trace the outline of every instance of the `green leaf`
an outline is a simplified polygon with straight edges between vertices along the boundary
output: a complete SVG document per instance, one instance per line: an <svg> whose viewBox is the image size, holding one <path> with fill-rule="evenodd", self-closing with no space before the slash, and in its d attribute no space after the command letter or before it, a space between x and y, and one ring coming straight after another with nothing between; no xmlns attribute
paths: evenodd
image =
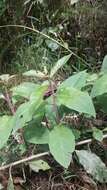
<svg viewBox="0 0 107 190"><path fill-rule="evenodd" d="M101 95L105 93L107 93L107 74L104 75L97 80L96 81L92 89L91 93L91 97L93 97L93 98Z"/></svg>
<svg viewBox="0 0 107 190"><path fill-rule="evenodd" d="M44 79L48 77L43 73L44 72L34 70L30 70L22 74L25 76L31 77L35 77L40 79Z"/></svg>
<svg viewBox="0 0 107 190"><path fill-rule="evenodd" d="M87 80L87 84L92 84L93 86L94 82L98 79L98 74L96 73L92 73L94 74L88 74Z"/></svg>
<svg viewBox="0 0 107 190"><path fill-rule="evenodd" d="M13 123L14 128L13 126L13 132L15 132L19 129L25 126L27 122L31 121L33 116L34 110L34 104L29 102L25 103L24 103L19 106L14 116Z"/></svg>
<svg viewBox="0 0 107 190"><path fill-rule="evenodd" d="M99 129L95 127L92 128L93 132L93 136L96 140L101 141L103 140L103 132Z"/></svg>
<svg viewBox="0 0 107 190"><path fill-rule="evenodd" d="M15 190L12 178L10 177L8 181L8 183L7 190Z"/></svg>
<svg viewBox="0 0 107 190"><path fill-rule="evenodd" d="M32 93L30 97L30 101L22 104L19 106L14 116L13 126L14 126L13 130L14 132L21 128L25 126L27 122L31 121L35 113L40 106L43 105L44 101L43 98L44 92L45 92L47 88L47 83L46 85L44 84L40 86L36 89L36 91Z"/></svg>
<svg viewBox="0 0 107 190"><path fill-rule="evenodd" d="M50 125L53 126L56 124L57 113L55 112L55 108L52 101L51 102L52 98L50 98L51 103L50 104L48 103L49 99L49 97L47 102L46 100L47 105L46 103L45 110L45 115ZM50 113L51 113L51 114L50 115Z"/></svg>
<svg viewBox="0 0 107 190"><path fill-rule="evenodd" d="M51 69L50 75L51 79L61 67L67 63L67 62L70 58L72 54L65 56L57 61L54 67Z"/></svg>
<svg viewBox="0 0 107 190"><path fill-rule="evenodd" d="M13 126L13 132L15 132L19 129L25 126L27 122L31 121L33 117L35 112L38 108L40 106L41 102L37 102L39 103L32 101L33 102L29 102L31 101L24 103L19 106L14 116L13 123L14 128Z"/></svg>
<svg viewBox="0 0 107 190"><path fill-rule="evenodd" d="M45 93L48 88L49 84L50 83L46 82L44 83L40 86L37 87L35 91L31 94L30 98L31 102L33 100L34 101L38 101L36 102L43 100L43 97Z"/></svg>
<svg viewBox="0 0 107 190"><path fill-rule="evenodd" d="M72 131L74 135L76 140L78 140L80 138L80 134L81 134L79 130L72 128Z"/></svg>
<svg viewBox="0 0 107 190"><path fill-rule="evenodd" d="M97 103L100 108L103 112L107 113L107 94L103 94L103 95L97 97Z"/></svg>
<svg viewBox="0 0 107 190"><path fill-rule="evenodd" d="M85 72L87 71L83 71L81 72L80 72L70 77L63 82L59 87L59 88L66 87L73 87L79 89L80 89L85 86L87 77L89 75Z"/></svg>
<svg viewBox="0 0 107 190"><path fill-rule="evenodd" d="M34 83L29 82L25 82L11 89L13 93L12 95L15 96L21 96L26 98L30 98L30 96L35 90L36 92L36 88L37 89L39 85L37 85Z"/></svg>
<svg viewBox="0 0 107 190"><path fill-rule="evenodd" d="M59 89L56 95L56 99L58 104L61 105L63 105L71 109L79 112L82 113L88 114L95 117L96 115L93 103L91 98L87 92L83 92L74 88L70 87L71 88L63 88Z"/></svg>
<svg viewBox="0 0 107 190"><path fill-rule="evenodd" d="M53 155L57 162L61 164L63 167L68 168L69 164L70 164L72 156L72 152L75 150L75 138L71 130L71 129L68 128L62 125L59 125L55 127L54 128L50 133L49 138L49 146L51 154Z"/></svg>
<svg viewBox="0 0 107 190"><path fill-rule="evenodd" d="M101 72L106 73L107 73L107 55L106 55L103 60L102 67L101 68Z"/></svg>
<svg viewBox="0 0 107 190"><path fill-rule="evenodd" d="M105 165L98 156L93 153L89 152L85 150L79 150L81 151L76 151L76 153L79 159L80 164L83 165L84 169L88 172L87 173L92 175L94 179L100 182L100 183L104 183L107 182L107 167Z"/></svg>
<svg viewBox="0 0 107 190"><path fill-rule="evenodd" d="M40 171L38 170L42 170L45 171L50 169L50 167L47 162L44 162L46 161L39 159L41 160L37 160L29 162L29 166L33 171L38 172Z"/></svg>
<svg viewBox="0 0 107 190"><path fill-rule="evenodd" d="M7 115L0 117L0 149L4 147L11 133L12 129L12 117L10 116L5 116Z"/></svg>
<svg viewBox="0 0 107 190"><path fill-rule="evenodd" d="M49 129L48 131L47 127L40 125L40 123L36 122L38 123L34 122L31 122L26 128L25 126L24 133L24 137L27 142L35 144L48 144L49 140Z"/></svg>

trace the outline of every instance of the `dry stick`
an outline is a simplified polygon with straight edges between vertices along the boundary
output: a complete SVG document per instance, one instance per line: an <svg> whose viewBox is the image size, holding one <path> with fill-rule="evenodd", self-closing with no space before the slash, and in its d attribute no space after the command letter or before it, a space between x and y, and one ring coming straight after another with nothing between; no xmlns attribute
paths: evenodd
<svg viewBox="0 0 107 190"><path fill-rule="evenodd" d="M28 157L15 162L11 163L7 165L5 165L1 167L0 166L0 171L4 170L17 165L30 161L35 160L33 159L38 159L39 158L50 154L50 152L43 152L45 153L36 154L38 155L33 155ZM92 140L93 139L88 139L86 140L81 141L77 143L76 142L76 146L78 146L90 143ZM104 136L103 134L103 139L107 138L107 134L105 134Z"/></svg>
<svg viewBox="0 0 107 190"><path fill-rule="evenodd" d="M39 158L44 156L49 155L49 152L43 152L45 153L36 154L38 155L33 155L23 159L17 161L9 164L7 165L3 165L5 166L0 167L0 171L3 170L4 170L11 167L21 164L25 162L26 162Z"/></svg>
<svg viewBox="0 0 107 190"><path fill-rule="evenodd" d="M78 146L90 143L90 141L91 143L93 139L89 138L91 139L87 139L76 143L76 146ZM103 139L106 139L107 138L107 134L105 134L104 136L103 134Z"/></svg>

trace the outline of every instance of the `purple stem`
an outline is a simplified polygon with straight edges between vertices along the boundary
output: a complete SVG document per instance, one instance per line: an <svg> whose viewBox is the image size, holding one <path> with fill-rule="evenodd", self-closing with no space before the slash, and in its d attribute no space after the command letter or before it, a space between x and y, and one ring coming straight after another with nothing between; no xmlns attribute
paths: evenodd
<svg viewBox="0 0 107 190"><path fill-rule="evenodd" d="M11 99L7 90L6 88L5 90L5 99L13 115L15 114L15 109L13 104L12 103Z"/></svg>

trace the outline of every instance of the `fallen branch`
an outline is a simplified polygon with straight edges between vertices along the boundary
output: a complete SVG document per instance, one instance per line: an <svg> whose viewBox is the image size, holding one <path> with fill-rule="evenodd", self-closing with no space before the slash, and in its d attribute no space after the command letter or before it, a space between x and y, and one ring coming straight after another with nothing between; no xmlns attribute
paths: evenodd
<svg viewBox="0 0 107 190"><path fill-rule="evenodd" d="M2 166L0 167L0 171L4 170L17 165L27 162L32 160L37 159L39 158L50 154L50 152L43 152L45 153L36 154L38 155L33 155L28 157L15 162L11 163L7 165ZM93 139L86 139L88 140L84 140L76 143L76 146L78 146L90 143ZM107 138L107 134L105 134L104 136L103 134L103 139Z"/></svg>
<svg viewBox="0 0 107 190"><path fill-rule="evenodd" d="M45 153L36 154L38 155L33 155L23 159L17 161L6 165L0 167L0 171L3 170L7 169L14 166L27 162L32 160L37 159L44 156L49 155L49 152L43 152Z"/></svg>
<svg viewBox="0 0 107 190"><path fill-rule="evenodd" d="M76 143L76 146L78 146L86 144L91 143L93 139L89 138L91 139L87 139ZM106 139L107 138L107 134L105 134L104 136L103 134L103 139Z"/></svg>

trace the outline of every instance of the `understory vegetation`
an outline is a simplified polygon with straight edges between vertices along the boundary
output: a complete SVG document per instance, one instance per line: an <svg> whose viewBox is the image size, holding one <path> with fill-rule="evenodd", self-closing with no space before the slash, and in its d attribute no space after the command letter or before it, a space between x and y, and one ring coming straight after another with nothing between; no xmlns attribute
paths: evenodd
<svg viewBox="0 0 107 190"><path fill-rule="evenodd" d="M105 0L16 0L0 0L0 189L14 190L21 189L29 189L52 190L56 189L79 190L107 190L107 1Z"/></svg>

